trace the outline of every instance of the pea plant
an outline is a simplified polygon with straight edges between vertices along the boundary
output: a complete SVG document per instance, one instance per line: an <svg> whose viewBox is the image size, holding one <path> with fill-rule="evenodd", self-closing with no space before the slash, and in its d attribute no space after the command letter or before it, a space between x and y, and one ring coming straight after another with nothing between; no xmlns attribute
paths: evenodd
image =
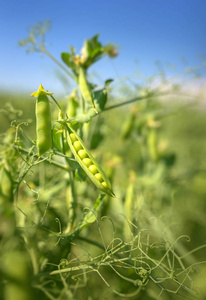
<svg viewBox="0 0 206 300"><path fill-rule="evenodd" d="M18 110L5 104L1 111L11 123L11 128L1 136L1 167L0 172L1 234L1 263L2 291L0 298L8 300L20 299L106 299L128 298L133 299L175 299L183 297L196 300L200 292L192 275L198 262L191 254L185 255L185 245L189 238L185 235L175 236L170 226L165 226L170 215L171 195L178 185L169 180L176 161L176 155L160 137L162 119L172 111L166 112L159 98L169 94L175 94L177 85L169 86L164 82L157 88L150 84L151 79L141 88L135 88L132 99L117 101L112 91L113 80L107 78L101 88L89 78L89 68L105 56L115 58L119 53L113 44L101 45L98 35L84 41L81 54L77 54L74 47L70 47L70 52L61 53L62 63L57 60L46 50L45 33L48 28L48 22L41 25L34 26L26 39L20 41L20 45L29 47L28 51L36 51L48 55L65 73L73 82L74 88L66 99L56 99L52 91L46 91L46 81L31 95L35 105L35 139L32 138L32 122L23 120ZM130 107L125 111L122 107ZM116 117L112 112L117 111Z"/></svg>

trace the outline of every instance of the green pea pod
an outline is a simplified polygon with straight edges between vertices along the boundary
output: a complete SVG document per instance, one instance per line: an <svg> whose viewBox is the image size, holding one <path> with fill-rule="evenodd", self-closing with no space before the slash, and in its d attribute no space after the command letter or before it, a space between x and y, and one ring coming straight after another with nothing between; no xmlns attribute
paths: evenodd
<svg viewBox="0 0 206 300"><path fill-rule="evenodd" d="M67 106L67 110L66 112L68 117L71 118L75 117L76 116L76 112L79 105L78 103L77 92L77 91L76 88L68 98Z"/></svg>
<svg viewBox="0 0 206 300"><path fill-rule="evenodd" d="M51 119L50 106L48 98L45 94L41 93L38 97L36 103L36 123L37 143L38 155L40 156L42 155L51 148L52 144L51 127Z"/></svg>
<svg viewBox="0 0 206 300"><path fill-rule="evenodd" d="M51 148L52 144L51 123L51 117L50 106L49 101L47 95L52 95L53 93L48 92L44 90L44 89L41 83L38 90L30 95L33 97L37 97L36 106L36 123L37 143L38 155L40 156L42 155Z"/></svg>
<svg viewBox="0 0 206 300"><path fill-rule="evenodd" d="M115 197L111 187L111 184L108 178L104 172L84 144L84 143L81 139L77 134L70 126L66 125L66 127L68 134L67 140L71 150L77 161L86 174L95 185L96 187L105 193L112 197Z"/></svg>
<svg viewBox="0 0 206 300"><path fill-rule="evenodd" d="M95 109L95 106L92 94L87 81L85 73L82 67L80 67L79 70L79 83L80 91L85 101L92 103L93 108Z"/></svg>

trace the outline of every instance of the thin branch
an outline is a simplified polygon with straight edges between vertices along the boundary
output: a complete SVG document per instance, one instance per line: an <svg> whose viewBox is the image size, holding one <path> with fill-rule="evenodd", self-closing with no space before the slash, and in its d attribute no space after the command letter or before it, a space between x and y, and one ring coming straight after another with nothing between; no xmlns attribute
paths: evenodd
<svg viewBox="0 0 206 300"><path fill-rule="evenodd" d="M57 167L62 169L66 171L69 171L69 168L63 165L62 164L50 159L51 158L44 158L44 160L45 162L56 166ZM13 145L13 148L21 152L21 153L28 154L30 153L30 151L23 148L21 148L15 145ZM38 154L36 154L33 156L37 158L39 157Z"/></svg>
<svg viewBox="0 0 206 300"><path fill-rule="evenodd" d="M53 96L54 95L50 95L50 96L53 100L59 109L60 110L62 110L59 104Z"/></svg>
<svg viewBox="0 0 206 300"><path fill-rule="evenodd" d="M129 104L135 102L148 99L150 98L168 95L170 95L169 92L171 91L167 91L161 92L156 90L156 89L149 91L147 95L139 96L136 97L119 103L113 105L105 108L102 112L105 111L112 109Z"/></svg>
<svg viewBox="0 0 206 300"><path fill-rule="evenodd" d="M136 102L143 100L149 99L149 98L165 96L169 96L173 95L183 97L188 97L193 98L193 95L186 94L180 93L176 93L168 91L160 92L154 91L150 91L147 95L141 96L136 97L119 103L112 105L108 107L104 108L104 110L99 113L99 114L105 111L109 110L126 105L131 103Z"/></svg>

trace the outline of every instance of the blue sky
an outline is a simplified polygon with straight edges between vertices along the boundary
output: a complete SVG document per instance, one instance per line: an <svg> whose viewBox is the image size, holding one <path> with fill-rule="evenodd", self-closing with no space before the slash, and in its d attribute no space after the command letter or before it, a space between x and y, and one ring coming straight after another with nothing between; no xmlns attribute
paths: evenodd
<svg viewBox="0 0 206 300"><path fill-rule="evenodd" d="M1 14L0 23L0 90L24 90L29 93L37 89L40 82L49 90L53 92L65 91L62 83L56 76L57 66L48 58L38 53L26 54L25 47L18 47L18 41L27 37L29 27L39 21L41 22L47 19L51 20L51 29L46 36L49 51L59 60L61 51L67 51L72 44L79 52L84 40L98 33L100 34L100 41L104 44L112 42L120 46L118 58L112 60L106 58L94 65L91 70L99 74L103 79L112 78L117 80L122 77L135 75L137 68L147 76L152 75L155 71L155 61L159 60L163 63L170 63L177 66L177 71L183 66L180 58L184 57L191 67L201 62L197 55L206 55L206 0L75 0L1 0L0 7Z"/></svg>

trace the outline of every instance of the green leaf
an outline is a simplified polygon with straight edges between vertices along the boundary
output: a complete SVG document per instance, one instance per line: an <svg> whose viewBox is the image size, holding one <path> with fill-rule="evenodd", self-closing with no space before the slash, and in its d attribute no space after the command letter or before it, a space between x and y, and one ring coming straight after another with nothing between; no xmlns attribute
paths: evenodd
<svg viewBox="0 0 206 300"><path fill-rule="evenodd" d="M83 47L81 51L82 55L82 60L83 60L82 64L85 69L86 69L91 65L102 57L103 54L104 56L104 50L101 43L98 40L99 34L98 34L89 39L85 40Z"/></svg>
<svg viewBox="0 0 206 300"><path fill-rule="evenodd" d="M72 70L75 75L79 74L78 73L77 70L77 66L73 60L72 58L73 56L74 55L67 52L62 52L61 54L61 58L64 63Z"/></svg>
<svg viewBox="0 0 206 300"><path fill-rule="evenodd" d="M107 95L108 93L107 88L112 81L113 83L113 79L109 79L105 81L105 85L103 89L94 91L93 93L94 95L94 100L95 106L98 112L102 111L104 108L106 104L107 100Z"/></svg>
<svg viewBox="0 0 206 300"><path fill-rule="evenodd" d="M103 89L99 90L93 92L94 96L94 100L95 106L98 112L102 111L104 108L106 104L107 100L107 91L104 87Z"/></svg>
<svg viewBox="0 0 206 300"><path fill-rule="evenodd" d="M115 80L111 79L107 79L105 82L105 88L109 86L110 84L111 83Z"/></svg>

